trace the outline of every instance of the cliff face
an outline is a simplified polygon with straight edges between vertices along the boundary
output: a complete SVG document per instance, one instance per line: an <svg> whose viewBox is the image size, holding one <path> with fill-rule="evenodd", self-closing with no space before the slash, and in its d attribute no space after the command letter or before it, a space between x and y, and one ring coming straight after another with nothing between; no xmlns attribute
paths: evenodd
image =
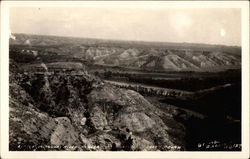
<svg viewBox="0 0 250 159"><path fill-rule="evenodd" d="M104 84L101 80L89 75L86 71L73 71L52 73L47 71L43 72L29 72L19 73L14 71L19 68L12 60L10 63L10 150L182 150L186 148L183 139L185 135L185 130L183 126L174 120L171 114L164 113L149 102L137 92L130 90L118 88L108 84ZM175 127L171 127L168 123L174 123ZM173 136L175 132L179 134L177 138ZM128 138L132 138L131 142Z"/></svg>

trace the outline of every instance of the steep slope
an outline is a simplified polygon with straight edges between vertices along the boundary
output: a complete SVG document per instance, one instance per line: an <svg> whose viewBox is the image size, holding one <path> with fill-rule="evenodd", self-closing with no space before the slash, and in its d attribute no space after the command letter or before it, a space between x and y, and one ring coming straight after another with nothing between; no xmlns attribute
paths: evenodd
<svg viewBox="0 0 250 159"><path fill-rule="evenodd" d="M163 112L150 103L142 96L135 91L117 88L108 84L104 84L101 80L89 75L86 71L75 70L67 71L62 70L57 73L49 72L45 69L39 72L24 70L19 70L18 64L11 60L10 67L10 150L107 150L185 150L185 128L179 123L175 121L171 115ZM179 136L173 136L174 132L178 132ZM129 142L128 136L131 136L133 141ZM167 124L174 123L175 127Z"/></svg>

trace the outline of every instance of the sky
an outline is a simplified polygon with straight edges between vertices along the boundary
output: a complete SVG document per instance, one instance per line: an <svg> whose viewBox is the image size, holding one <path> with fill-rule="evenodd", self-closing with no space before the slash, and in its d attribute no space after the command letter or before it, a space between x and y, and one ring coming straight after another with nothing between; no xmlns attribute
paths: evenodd
<svg viewBox="0 0 250 159"><path fill-rule="evenodd" d="M191 9L179 8L10 8L10 29L12 33L23 33L45 35L70 36L78 37L95 38L108 39L127 40L150 41L173 42L202 43L212 44L233 45L241 46L241 9L223 8L195 8Z"/></svg>

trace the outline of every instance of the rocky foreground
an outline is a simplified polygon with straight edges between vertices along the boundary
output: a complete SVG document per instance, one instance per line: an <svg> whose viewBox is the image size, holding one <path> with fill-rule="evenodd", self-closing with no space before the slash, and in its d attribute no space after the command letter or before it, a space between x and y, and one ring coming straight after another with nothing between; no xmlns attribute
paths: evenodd
<svg viewBox="0 0 250 159"><path fill-rule="evenodd" d="M119 88L106 83L82 70L60 71L56 73L47 71L41 72L26 72L19 70L19 66L10 60L10 99L9 103L10 119L10 137L10 151L21 150L60 150L83 151L117 151L166 150L185 150L185 129L183 125L175 121L172 113L163 112L153 105L137 92L131 90Z"/></svg>

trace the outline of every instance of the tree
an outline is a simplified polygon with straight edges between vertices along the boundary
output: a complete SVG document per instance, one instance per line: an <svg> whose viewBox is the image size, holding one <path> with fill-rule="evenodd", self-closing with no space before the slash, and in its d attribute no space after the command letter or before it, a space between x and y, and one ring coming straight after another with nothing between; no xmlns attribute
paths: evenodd
<svg viewBox="0 0 250 159"><path fill-rule="evenodd" d="M110 71L106 71L108 72L104 72L104 78L108 79L112 77L112 72Z"/></svg>

